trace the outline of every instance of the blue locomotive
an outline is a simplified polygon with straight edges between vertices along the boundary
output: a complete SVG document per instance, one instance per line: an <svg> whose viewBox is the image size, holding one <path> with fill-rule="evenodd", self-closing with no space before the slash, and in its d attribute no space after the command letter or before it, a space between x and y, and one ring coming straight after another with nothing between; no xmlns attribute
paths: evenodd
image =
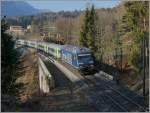
<svg viewBox="0 0 150 113"><path fill-rule="evenodd" d="M90 49L84 47L80 47L69 45L64 45L62 48L61 52L61 56L62 60L68 63L74 67L78 69L81 69L86 68L92 66L93 66L93 58L92 58Z"/></svg>
<svg viewBox="0 0 150 113"><path fill-rule="evenodd" d="M17 40L16 43L22 45L23 45L37 49L46 53L55 58L61 59L63 61L71 65L75 68L79 70L88 69L90 68L88 67L93 67L93 63L94 64L90 49L83 47L79 47L71 45L62 45L50 43L38 41L21 40Z"/></svg>

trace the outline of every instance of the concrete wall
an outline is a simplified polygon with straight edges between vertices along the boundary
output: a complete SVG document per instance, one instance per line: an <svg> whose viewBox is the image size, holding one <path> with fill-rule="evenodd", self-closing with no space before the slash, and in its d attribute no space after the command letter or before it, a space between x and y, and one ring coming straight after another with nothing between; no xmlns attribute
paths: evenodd
<svg viewBox="0 0 150 113"><path fill-rule="evenodd" d="M44 93L49 93L50 91L50 89L54 88L54 80L52 76L43 62L39 56L38 60L39 70L39 77L40 91Z"/></svg>
<svg viewBox="0 0 150 113"><path fill-rule="evenodd" d="M46 59L46 60L51 62L52 63L62 72L63 72L66 77L73 83L77 83L78 86L82 88L80 89L84 88L87 88L89 86L82 80L80 80L82 79L77 76L72 72L64 66L58 62L58 61L51 58L49 58L39 53L39 55Z"/></svg>

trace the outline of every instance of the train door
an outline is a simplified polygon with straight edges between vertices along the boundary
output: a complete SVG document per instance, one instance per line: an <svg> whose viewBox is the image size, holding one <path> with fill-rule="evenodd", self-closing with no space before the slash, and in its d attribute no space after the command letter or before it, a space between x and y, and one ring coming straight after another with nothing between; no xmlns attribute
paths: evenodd
<svg viewBox="0 0 150 113"><path fill-rule="evenodd" d="M74 56L70 53L67 53L67 62L70 64L72 64L72 56Z"/></svg>
<svg viewBox="0 0 150 113"><path fill-rule="evenodd" d="M57 58L60 58L61 56L61 49L59 48L57 48Z"/></svg>
<svg viewBox="0 0 150 113"><path fill-rule="evenodd" d="M48 53L48 46L46 45L44 45L44 52Z"/></svg>

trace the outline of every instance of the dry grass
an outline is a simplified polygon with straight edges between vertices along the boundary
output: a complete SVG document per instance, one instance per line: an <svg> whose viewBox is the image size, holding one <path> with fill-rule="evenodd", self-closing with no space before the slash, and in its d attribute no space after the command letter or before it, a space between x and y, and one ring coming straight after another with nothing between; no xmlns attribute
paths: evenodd
<svg viewBox="0 0 150 113"><path fill-rule="evenodd" d="M24 61L25 59L24 64L25 68L26 66L25 70L25 74L18 79L17 82L20 82L25 84L24 87L24 88L21 94L20 93L20 98L22 102L23 102L27 101L28 97L29 99L33 93L38 92L38 74L37 61L37 57L34 56L33 52L29 53L28 51L26 55L25 53L25 56L23 56Z"/></svg>
<svg viewBox="0 0 150 113"><path fill-rule="evenodd" d="M26 70L25 75L19 78L18 81L19 82L25 83L25 87L20 95L21 103L18 107L18 111L23 111L30 112L35 111L33 112L43 111L41 112L52 111L58 111L56 112L63 111L69 111L67 112L76 111L76 112L83 111L95 111L95 109L89 105L85 99L86 98L83 98L81 94L73 93L70 90L70 82L64 78L62 74L60 72L58 77L57 74L58 73L54 73L55 79L57 79L56 86L49 94L43 94L39 92L38 74L37 57L32 49L28 49L28 50L24 56L25 61L23 65L27 66ZM56 71L56 69L51 69L54 70ZM62 84L66 83L65 84L65 85Z"/></svg>

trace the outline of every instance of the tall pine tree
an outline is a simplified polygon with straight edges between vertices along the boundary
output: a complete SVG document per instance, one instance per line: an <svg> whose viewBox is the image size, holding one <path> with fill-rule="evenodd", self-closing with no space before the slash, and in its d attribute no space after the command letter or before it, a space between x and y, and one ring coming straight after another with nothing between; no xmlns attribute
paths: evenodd
<svg viewBox="0 0 150 113"><path fill-rule="evenodd" d="M88 46L94 53L95 49L95 42L96 32L96 28L94 27L96 27L95 23L96 15L94 7L94 6L93 4L90 12L89 21L89 30L87 38L88 39L87 44L88 42Z"/></svg>
<svg viewBox="0 0 150 113"><path fill-rule="evenodd" d="M85 16L83 26L82 24L82 29L80 33L80 41L79 39L80 45L81 45L85 47L88 47L87 40L87 34L89 30L89 13L90 13L88 8L86 8Z"/></svg>
<svg viewBox="0 0 150 113"><path fill-rule="evenodd" d="M16 95L15 96L19 93L20 89L21 88L23 84L17 83L16 84L16 79L23 74L23 67L20 59L20 55L14 48L15 43L11 36L4 32L7 30L8 26L5 20L5 18L1 20L1 50L1 67L2 65L1 72L1 82L2 94L12 95Z"/></svg>
<svg viewBox="0 0 150 113"><path fill-rule="evenodd" d="M95 45L96 31L96 24L95 26L96 22L95 24L96 18L97 16L96 15L95 8L94 10L94 5L92 5L90 12L88 8L87 7L85 14L84 22L82 26L82 29L80 33L80 38L79 42L80 40L80 45L87 47L91 49L94 54L95 50Z"/></svg>

